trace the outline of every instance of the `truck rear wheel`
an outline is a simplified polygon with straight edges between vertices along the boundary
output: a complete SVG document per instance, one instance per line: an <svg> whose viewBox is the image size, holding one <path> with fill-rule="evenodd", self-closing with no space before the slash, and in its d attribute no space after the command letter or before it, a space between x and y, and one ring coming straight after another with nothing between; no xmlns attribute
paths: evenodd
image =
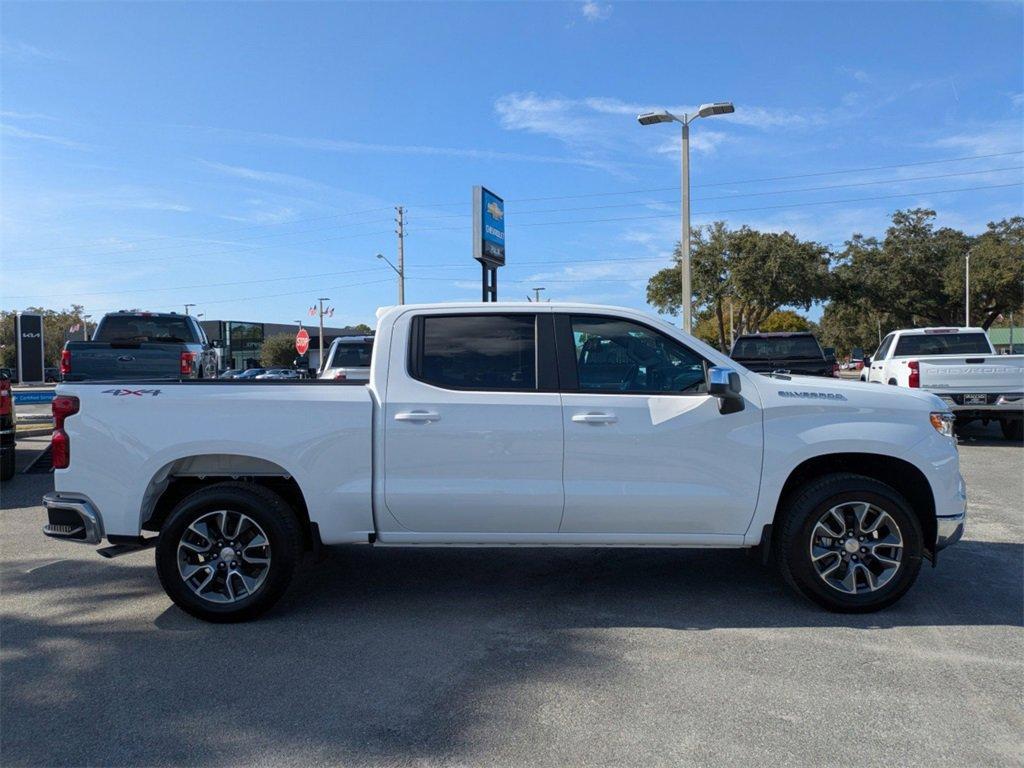
<svg viewBox="0 0 1024 768"><path fill-rule="evenodd" d="M156 563L159 579L166 593L179 607L196 617L213 622L237 622L255 618L272 607L286 590L301 559L302 539L295 513L280 496L260 486L238 482L223 482L199 490L178 503L162 526L156 550Z"/></svg>
<svg viewBox="0 0 1024 768"><path fill-rule="evenodd" d="M874 479L854 474L838 473L814 479L792 497L781 512L782 518L777 541L777 560L783 577L799 593L829 610L850 613L872 612L893 604L912 586L920 570L923 546L920 523L907 502L895 489Z"/></svg>
<svg viewBox="0 0 1024 768"><path fill-rule="evenodd" d="M0 481L6 482L14 477L16 470L16 461L15 450L13 447L6 451L0 452Z"/></svg>

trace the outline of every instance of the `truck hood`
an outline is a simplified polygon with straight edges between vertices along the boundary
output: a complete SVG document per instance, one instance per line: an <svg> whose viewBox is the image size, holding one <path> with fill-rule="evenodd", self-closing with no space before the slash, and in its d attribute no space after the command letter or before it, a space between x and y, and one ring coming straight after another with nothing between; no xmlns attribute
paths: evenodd
<svg viewBox="0 0 1024 768"><path fill-rule="evenodd" d="M916 409L928 412L949 410L948 406L937 396L923 390L875 384L851 380L804 376L774 377L754 373L753 377L759 392L767 403L779 397L789 401L799 401L812 402L818 400L825 402L832 400L864 407L876 407Z"/></svg>

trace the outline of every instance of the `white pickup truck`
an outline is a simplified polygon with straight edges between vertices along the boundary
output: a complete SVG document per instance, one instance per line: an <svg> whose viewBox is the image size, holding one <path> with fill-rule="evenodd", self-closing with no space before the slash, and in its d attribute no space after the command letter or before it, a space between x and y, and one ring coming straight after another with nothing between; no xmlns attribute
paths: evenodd
<svg viewBox="0 0 1024 768"><path fill-rule="evenodd" d="M1024 422L1024 355L997 355L984 329L970 327L952 328L943 327L896 330L885 337L872 357L866 361L861 377L862 381L921 389L938 395L954 413L958 424L980 419L985 422L999 421L1005 438L1021 441Z"/></svg>
<svg viewBox="0 0 1024 768"><path fill-rule="evenodd" d="M832 611L875 611L896 601L913 584L922 562L962 536L967 502L948 406L931 394L829 379L752 374L718 351L656 319L634 310L571 304L476 303L395 307L380 311L369 383L204 381L62 384L54 401L55 491L45 497L48 536L95 545L108 539L107 557L155 545L158 576L171 599L186 611L213 622L247 619L271 607L288 585L304 551L327 545L419 546L758 547L797 591Z"/></svg>

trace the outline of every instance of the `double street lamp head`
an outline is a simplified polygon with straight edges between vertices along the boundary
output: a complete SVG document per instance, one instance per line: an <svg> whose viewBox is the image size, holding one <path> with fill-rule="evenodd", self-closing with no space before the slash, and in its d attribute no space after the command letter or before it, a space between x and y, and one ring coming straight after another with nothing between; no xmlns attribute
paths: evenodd
<svg viewBox="0 0 1024 768"><path fill-rule="evenodd" d="M691 116L686 114L681 118L666 110L640 114L637 119L642 126L671 122L678 122L685 125L699 117L707 117L724 114L729 114L735 111L734 105L730 102L715 102L700 105L696 113Z"/></svg>

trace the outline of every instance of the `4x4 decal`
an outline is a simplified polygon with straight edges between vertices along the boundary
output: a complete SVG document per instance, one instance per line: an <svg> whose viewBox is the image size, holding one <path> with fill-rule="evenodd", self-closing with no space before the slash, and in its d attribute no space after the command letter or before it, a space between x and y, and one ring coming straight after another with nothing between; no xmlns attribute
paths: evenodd
<svg viewBox="0 0 1024 768"><path fill-rule="evenodd" d="M147 395L157 397L161 391L160 389L139 389L117 388L113 389L104 390L102 394L110 394L115 397L126 396L136 396L141 397Z"/></svg>

